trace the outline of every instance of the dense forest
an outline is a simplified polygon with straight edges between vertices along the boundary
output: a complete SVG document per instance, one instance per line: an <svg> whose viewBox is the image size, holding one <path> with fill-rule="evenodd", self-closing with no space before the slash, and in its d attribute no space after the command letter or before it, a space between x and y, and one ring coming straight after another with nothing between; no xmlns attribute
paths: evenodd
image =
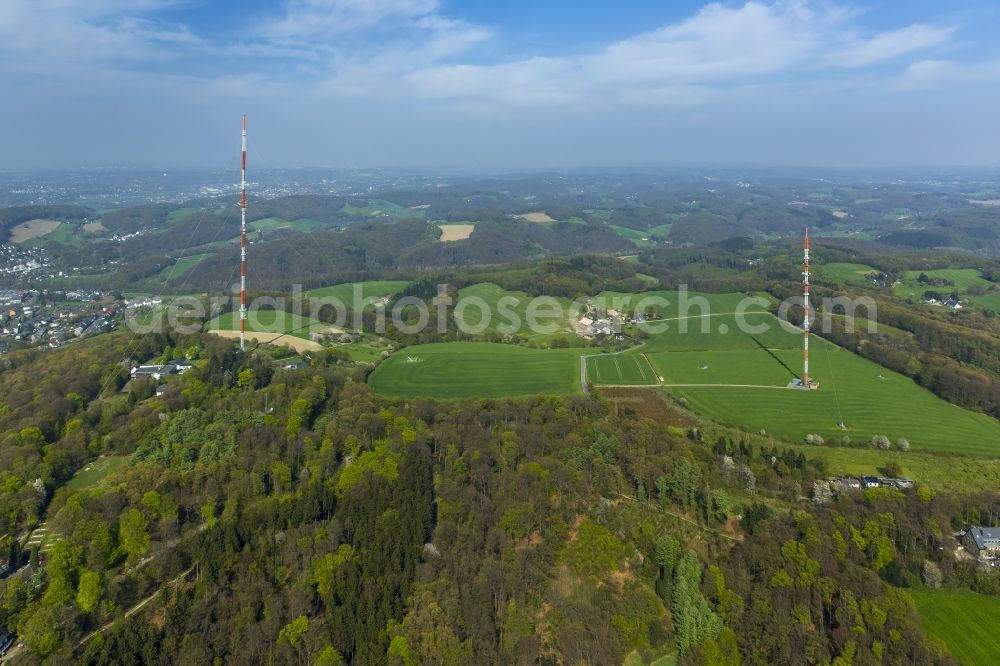
<svg viewBox="0 0 1000 666"><path fill-rule="evenodd" d="M327 352L312 353L305 368L289 370L266 348L241 356L230 341L200 335L179 337L112 334L49 353L14 352L0 371L0 533L15 573L0 581L0 627L18 632L24 663L581 664L616 664L633 650L646 657L675 652L683 664L955 664L923 630L904 588L943 583L998 594L1000 579L955 559L940 548L966 520L982 520L1000 511L1000 496L877 489L851 495L802 499L826 473L824 464L776 441L707 425L665 400L650 419L598 395L442 402L380 399L364 383L366 370ZM148 381L126 381L131 364L189 357L196 368L155 390ZM21 550L19 539L44 519L49 545ZM118 462L102 479L86 473L109 459Z"/></svg>

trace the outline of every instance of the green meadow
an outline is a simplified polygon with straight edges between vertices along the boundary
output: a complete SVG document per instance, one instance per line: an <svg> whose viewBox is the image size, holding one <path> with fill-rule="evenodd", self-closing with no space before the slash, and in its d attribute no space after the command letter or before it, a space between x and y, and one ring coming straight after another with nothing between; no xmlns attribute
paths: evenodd
<svg viewBox="0 0 1000 666"><path fill-rule="evenodd" d="M963 590L911 590L910 595L913 599L925 631L943 641L951 653L965 666L992 666L998 663L1000 648L1000 598Z"/></svg>
<svg viewBox="0 0 1000 666"><path fill-rule="evenodd" d="M292 221L279 218L270 217L254 221L248 224L252 229L260 232L284 230L290 230L299 233L309 232L324 225L318 221L304 218Z"/></svg>
<svg viewBox="0 0 1000 666"><path fill-rule="evenodd" d="M638 247L642 248L651 247L652 244L649 240L649 232L640 231L617 225L607 225L611 228L620 236L630 241Z"/></svg>
<svg viewBox="0 0 1000 666"><path fill-rule="evenodd" d="M156 280L161 283L165 283L169 281L182 279L192 270L204 260L215 255L212 253L206 253L204 254L190 255L178 258L173 264L162 269L156 276Z"/></svg>
<svg viewBox="0 0 1000 666"><path fill-rule="evenodd" d="M102 483L107 476L120 467L128 460L128 456L112 456L102 456L79 470L66 485L72 490L82 490L95 487Z"/></svg>
<svg viewBox="0 0 1000 666"><path fill-rule="evenodd" d="M492 283L478 283L461 289L455 306L464 301L466 305L459 311L456 306L456 321L461 320L460 330L471 332L505 332L512 327L521 336L537 342L545 342L554 338L564 337L572 340L575 336L570 324L569 313L572 302L568 299L546 297L547 301L556 303L564 316L560 317L539 316L549 311L550 307L541 302L536 306L535 315L537 322L553 330L544 332L533 332L528 324L528 311L534 297L521 291L510 291Z"/></svg>
<svg viewBox="0 0 1000 666"><path fill-rule="evenodd" d="M310 298L324 298L340 300L349 310L354 303L356 291L360 290L360 296L361 300L370 299L376 300L385 296L392 296L399 293L409 285L409 281L365 281L367 282L346 283L310 290L305 295Z"/></svg>
<svg viewBox="0 0 1000 666"><path fill-rule="evenodd" d="M872 267L864 264L850 263L830 263L817 267L817 277L839 284L862 284L866 282L865 275L875 269Z"/></svg>
<svg viewBox="0 0 1000 666"><path fill-rule="evenodd" d="M414 209L409 208L384 200L375 199L367 200L363 206L356 205L360 201L352 201L341 208L338 212L341 215L363 217L387 217L399 219L424 218L427 210L422 208Z"/></svg>
<svg viewBox="0 0 1000 666"><path fill-rule="evenodd" d="M439 343L406 347L380 364L369 377L369 383L375 391L383 395L404 397L459 398L477 397L488 398L540 394L569 394L581 391L579 364L580 349L543 350L511 345L471 342L467 343Z"/></svg>
<svg viewBox="0 0 1000 666"><path fill-rule="evenodd" d="M1000 486L1000 459L994 458L949 455L939 452L912 450L906 453L894 448L886 451L870 448L842 447L828 441L824 446L797 444L790 445L810 458L817 458L826 462L828 472L833 475L859 476L880 474L879 470L889 463L896 463L901 467L903 476L910 477L920 484L938 491L966 492L992 491Z"/></svg>

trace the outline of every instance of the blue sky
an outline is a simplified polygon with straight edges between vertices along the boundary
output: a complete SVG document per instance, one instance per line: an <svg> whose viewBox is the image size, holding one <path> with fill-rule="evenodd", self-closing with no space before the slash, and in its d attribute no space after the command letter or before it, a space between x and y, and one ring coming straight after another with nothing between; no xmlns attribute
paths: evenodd
<svg viewBox="0 0 1000 666"><path fill-rule="evenodd" d="M1 0L0 9L0 169L127 165L223 167L231 163L241 112L249 113L252 164L263 166L391 166L536 168L706 164L843 166L990 165L1000 164L1000 7L995 1L943 3L924 0L872 3L807 0L703 3L678 1L602 2L495 0L91 0Z"/></svg>

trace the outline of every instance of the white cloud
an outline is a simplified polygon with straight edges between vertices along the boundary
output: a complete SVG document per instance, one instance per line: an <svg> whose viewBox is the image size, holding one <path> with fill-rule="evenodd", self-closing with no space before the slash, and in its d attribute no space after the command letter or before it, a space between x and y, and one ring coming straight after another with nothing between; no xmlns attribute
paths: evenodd
<svg viewBox="0 0 1000 666"><path fill-rule="evenodd" d="M1000 61L991 61L973 64L961 64L951 60L926 59L910 64L897 80L894 89L901 91L912 91L951 86L964 87L971 84L994 83L1000 80Z"/></svg>
<svg viewBox="0 0 1000 666"><path fill-rule="evenodd" d="M438 0L291 0L286 4L285 15L265 22L260 31L262 35L275 39L302 38L324 38L374 27L388 20L412 20L429 15L438 8Z"/></svg>
<svg viewBox="0 0 1000 666"><path fill-rule="evenodd" d="M517 105L578 102L587 99L597 104L606 99L639 104L689 105L697 100L717 99L721 89L744 85L747 81L803 72L863 67L942 44L952 36L954 29L914 25L902 29L864 35L851 25L856 13L836 6L792 0L772 3L748 2L740 7L711 3L688 19L625 39L592 53L569 58L534 58L493 65L438 64L411 72L406 78L420 94L438 97L485 98Z"/></svg>
<svg viewBox="0 0 1000 666"><path fill-rule="evenodd" d="M862 39L847 45L832 57L833 62L850 67L862 67L940 45L948 41L955 31L952 27L939 28L917 24L900 29L883 32L867 39Z"/></svg>

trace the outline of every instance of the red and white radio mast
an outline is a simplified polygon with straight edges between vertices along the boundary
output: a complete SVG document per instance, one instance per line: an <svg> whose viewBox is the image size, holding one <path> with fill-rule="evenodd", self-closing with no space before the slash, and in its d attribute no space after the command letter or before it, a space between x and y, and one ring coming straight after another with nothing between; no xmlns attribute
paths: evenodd
<svg viewBox="0 0 1000 666"><path fill-rule="evenodd" d="M246 294L246 206L246 174L247 152L246 148L247 126L247 116L243 113L242 124L242 155L241 178L241 195L240 199L241 215L240 260L241 289L240 300L240 350L245 351L245 326L247 317Z"/></svg>
<svg viewBox="0 0 1000 666"><path fill-rule="evenodd" d="M804 242L803 287L803 307L804 311L803 330L803 350L804 354L803 361L803 377L802 382L803 388L807 389L811 388L809 376L809 341L811 309L810 304L810 266L808 226L805 231Z"/></svg>

